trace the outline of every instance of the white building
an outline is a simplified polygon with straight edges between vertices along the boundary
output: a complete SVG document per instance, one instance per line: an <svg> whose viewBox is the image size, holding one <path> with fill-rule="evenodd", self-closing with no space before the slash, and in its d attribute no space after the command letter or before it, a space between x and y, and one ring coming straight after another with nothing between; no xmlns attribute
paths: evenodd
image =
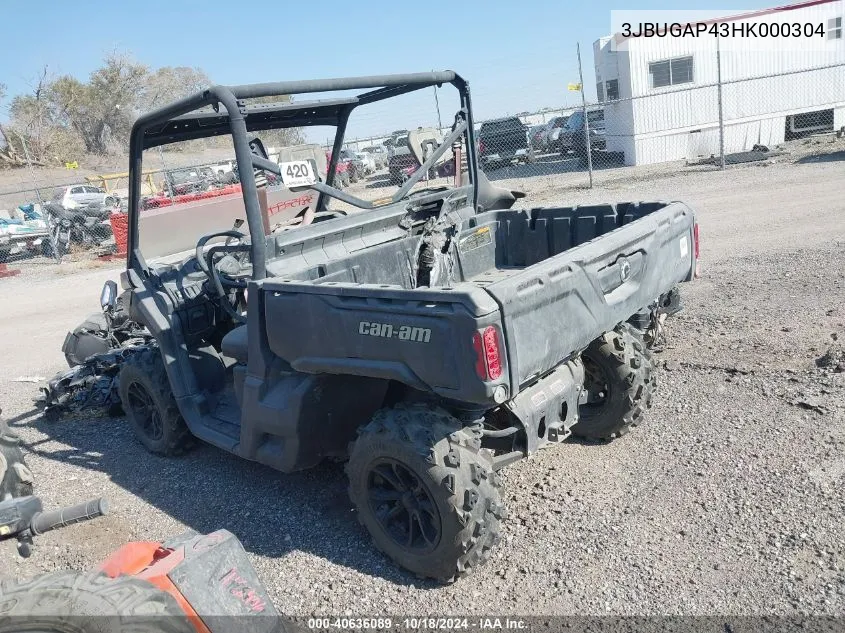
<svg viewBox="0 0 845 633"><path fill-rule="evenodd" d="M716 28L743 28L744 24L778 23L824 25L824 36L814 34L811 38L715 37L624 37L620 34L602 38L593 44L598 99L605 102L607 150L623 152L626 165L647 164L719 154L719 67L721 71L725 153L748 150L756 144L772 146L798 134L845 127L845 0L815 0L800 4L708 21ZM717 46L721 63L717 67Z"/></svg>

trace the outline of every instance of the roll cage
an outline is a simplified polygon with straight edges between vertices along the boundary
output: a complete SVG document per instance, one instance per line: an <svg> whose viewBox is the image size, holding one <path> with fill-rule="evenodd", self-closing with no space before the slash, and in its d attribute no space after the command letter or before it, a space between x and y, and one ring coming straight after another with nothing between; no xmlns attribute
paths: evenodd
<svg viewBox="0 0 845 633"><path fill-rule="evenodd" d="M454 71L434 72L266 83L234 86L217 85L140 116L131 128L130 145L127 267L140 272L147 268L139 246L140 195L142 182L142 159L144 150L173 143L228 134L232 135L238 166L251 165L255 168L268 169L268 162L255 155L250 148L248 133L253 131L324 125L331 125L337 128L325 185L319 183L314 187L319 193L317 208L323 210L326 204L326 187L331 186L350 114L357 107L430 87L451 84L458 90L467 140L465 150L474 204L478 194L477 163L469 84ZM254 171L241 167L239 171L249 234L253 279L258 280L266 277L266 238L259 203ZM274 96L289 96L346 90L365 90L362 94L310 101L248 105L246 100ZM400 191L404 195L411 185L407 184ZM214 110L201 110L210 105Z"/></svg>

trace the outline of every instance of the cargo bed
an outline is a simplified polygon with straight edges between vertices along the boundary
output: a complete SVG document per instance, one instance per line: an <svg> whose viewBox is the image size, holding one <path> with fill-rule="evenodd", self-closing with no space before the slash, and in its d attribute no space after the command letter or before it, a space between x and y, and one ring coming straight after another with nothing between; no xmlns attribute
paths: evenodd
<svg viewBox="0 0 845 633"><path fill-rule="evenodd" d="M651 202L487 212L466 219L449 241L430 287L414 287L415 265L420 238L413 234L372 244L374 238L350 229L286 244L278 264L288 275L258 283L264 290L269 348L297 370L312 373L340 373L384 377L462 401L488 402L499 383L514 393L586 348L589 342L649 305L679 282L691 279L695 268L692 210L682 203ZM473 373L472 334L492 324L501 332L506 353L506 376L483 384ZM312 326L296 327L305 318Z"/></svg>

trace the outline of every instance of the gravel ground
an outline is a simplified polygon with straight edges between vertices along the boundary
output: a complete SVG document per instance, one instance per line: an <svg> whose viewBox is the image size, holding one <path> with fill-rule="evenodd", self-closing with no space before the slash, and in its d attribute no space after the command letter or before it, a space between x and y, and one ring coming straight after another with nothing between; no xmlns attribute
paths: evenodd
<svg viewBox="0 0 845 633"><path fill-rule="evenodd" d="M23 376L49 376L63 366L59 349L66 330L95 308L101 282L116 272L109 268L58 277L50 265L1 282L4 317L0 323L0 400L6 417L25 439L38 490L49 505L73 503L90 496L105 495L112 501L112 513L103 519L42 537L32 559L18 559L10 545L0 547L0 574L29 576L45 570L89 567L128 539L162 539L187 527L206 532L224 526L239 536L278 607L288 614L437 614L441 613L562 614L842 614L845 609L845 349L845 203L842 192L844 154L830 154L830 159L679 174L658 179L612 179L595 191L565 191L552 177L528 183L531 205L609 200L670 198L688 201L700 214L704 278L683 288L686 310L668 323L669 345L658 357L660 387L645 424L610 444L565 443L504 470L504 495L511 513L491 562L452 586L438 586L410 577L376 552L351 511L341 466L330 464L287 477L205 446L178 460L147 455L120 419L97 418L46 422L29 405L38 385L14 381Z"/></svg>

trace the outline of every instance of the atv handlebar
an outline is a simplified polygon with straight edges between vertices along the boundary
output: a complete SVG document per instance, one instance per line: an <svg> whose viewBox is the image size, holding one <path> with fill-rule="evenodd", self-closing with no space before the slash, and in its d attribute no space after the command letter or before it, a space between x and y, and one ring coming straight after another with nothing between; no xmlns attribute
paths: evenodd
<svg viewBox="0 0 845 633"><path fill-rule="evenodd" d="M21 556L28 557L31 553L33 537L55 529L102 516L108 513L108 502L102 498L94 499L69 507L43 513L41 499L35 495L11 498L0 501L0 541L15 538L18 542L18 550Z"/></svg>
<svg viewBox="0 0 845 633"><path fill-rule="evenodd" d="M40 535L48 531L68 526L80 522L100 517L106 515L109 509L108 501L104 498L97 498L73 506L46 512L38 512L31 518L30 529L34 535Z"/></svg>

